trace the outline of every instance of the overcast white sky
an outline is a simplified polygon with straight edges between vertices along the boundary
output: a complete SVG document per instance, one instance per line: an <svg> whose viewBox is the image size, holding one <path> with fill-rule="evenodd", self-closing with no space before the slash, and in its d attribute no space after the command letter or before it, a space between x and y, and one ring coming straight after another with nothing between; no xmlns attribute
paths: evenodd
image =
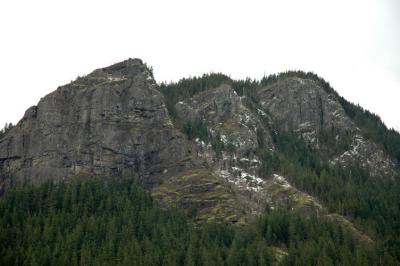
<svg viewBox="0 0 400 266"><path fill-rule="evenodd" d="M326 79L341 95L381 116L389 127L400 129L400 0L312 1L217 1L187 1L143 1L87 1L79 0L58 1L26 0L0 1L0 128L6 122L17 123L29 106L36 105L40 98L64 84L97 68L104 67L131 57L138 57L154 67L154 73L157 81L175 81L181 78L214 71L223 72L234 78L260 78L264 75L291 69L298 69L314 72Z"/></svg>

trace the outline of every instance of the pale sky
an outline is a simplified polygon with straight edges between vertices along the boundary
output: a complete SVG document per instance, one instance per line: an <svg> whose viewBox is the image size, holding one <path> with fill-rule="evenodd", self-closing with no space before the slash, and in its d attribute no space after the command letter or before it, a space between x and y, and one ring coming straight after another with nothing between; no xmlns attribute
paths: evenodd
<svg viewBox="0 0 400 266"><path fill-rule="evenodd" d="M104 67L131 57L141 58L154 68L156 81L176 81L181 78L211 72L222 72L234 78L249 77L259 79L264 75L294 69L314 72L326 79L344 97L379 115L389 127L400 130L400 0L312 1L250 1L207 1L172 0L150 1L101 1L75 0L61 1L25 0L0 1L0 128L7 122L17 123L27 108L38 103L42 97L79 76L85 75L97 68Z"/></svg>

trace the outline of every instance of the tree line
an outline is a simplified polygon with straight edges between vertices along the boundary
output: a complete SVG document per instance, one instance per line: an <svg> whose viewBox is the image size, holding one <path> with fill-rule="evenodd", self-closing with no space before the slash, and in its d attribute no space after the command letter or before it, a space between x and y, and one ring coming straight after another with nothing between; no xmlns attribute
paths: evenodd
<svg viewBox="0 0 400 266"><path fill-rule="evenodd" d="M83 180L72 180L67 183L54 183L48 182L37 187L30 185L21 185L6 193L0 200L0 265L230 265L377 265L381 262L388 266L393 262L389 256L380 257L375 249L358 245L341 227L331 221L313 216L306 218L286 210L275 210L261 217L253 224L243 227L212 223L194 224L182 211L174 209L161 209L152 199L148 192L142 190L133 178L106 178L102 177Z"/></svg>

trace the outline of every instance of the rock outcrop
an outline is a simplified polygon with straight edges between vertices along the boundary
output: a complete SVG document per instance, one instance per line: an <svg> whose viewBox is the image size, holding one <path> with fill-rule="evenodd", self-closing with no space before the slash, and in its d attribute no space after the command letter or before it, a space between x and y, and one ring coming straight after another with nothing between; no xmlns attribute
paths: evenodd
<svg viewBox="0 0 400 266"><path fill-rule="evenodd" d="M352 130L354 126L351 121L346 115L338 100L334 96L329 94L315 82L311 80L300 78L288 78L263 88L258 91L258 95L260 99L262 107L269 111L277 121L277 125L286 131L291 130L296 131L303 135L311 142L315 142L318 134L321 130L334 128L343 132L347 130Z"/></svg>
<svg viewBox="0 0 400 266"><path fill-rule="evenodd" d="M339 154L336 154L330 158L332 163L344 166L351 164L358 164L365 169L374 175L378 175L391 176L395 171L395 164L391 158L389 158L381 148L371 141L363 137L361 131L347 115L340 103L336 95L328 93L315 81L308 79L296 77L290 77L260 89L258 94L262 108L273 116L275 122L274 124L282 130L288 132L293 132L317 149L321 148L322 143L319 140L322 133L328 133L335 140L329 145L338 145L344 141L350 142L342 147L350 146L347 149L339 150ZM325 147L325 150L330 150L332 147Z"/></svg>
<svg viewBox="0 0 400 266"><path fill-rule="evenodd" d="M191 151L183 134L173 127L164 104L163 95L157 90L157 86L148 68L138 58L129 60L95 71L88 75L58 89L40 100L37 106L29 108L22 119L0 142L0 160L3 170L17 180L28 179L34 183L41 182L45 179L63 179L78 175L138 175L143 182L150 185L165 177L181 172L193 163L190 158Z"/></svg>

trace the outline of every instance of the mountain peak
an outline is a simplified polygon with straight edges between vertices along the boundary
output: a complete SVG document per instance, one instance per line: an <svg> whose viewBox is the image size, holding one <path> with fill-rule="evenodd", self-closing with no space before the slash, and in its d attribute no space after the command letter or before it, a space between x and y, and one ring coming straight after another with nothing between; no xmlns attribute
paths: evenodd
<svg viewBox="0 0 400 266"><path fill-rule="evenodd" d="M25 182L40 184L47 180L62 182L75 178L108 177L118 179L135 176L163 208L176 207L184 210L197 222L215 222L247 224L264 214L268 215L278 209L333 221L344 228L357 242L370 246L376 239L369 236L379 236L379 224L393 232L398 232L398 211L390 205L397 203L400 172L396 164L400 157L400 136L379 125L379 120L341 98L328 83L314 74L297 71L268 76L260 81L248 80L234 80L220 73L204 75L158 86L154 80L151 70L140 58L127 60L102 68L59 88L41 99L37 106L29 108L19 123L10 130L0 132L0 194L13 185Z"/></svg>
<svg viewBox="0 0 400 266"><path fill-rule="evenodd" d="M150 70L147 66L141 59L135 58L129 58L129 59L119 62L103 68L97 69L90 74L88 75L91 76L95 76L107 74L108 75L118 75L127 77L136 75L143 72L150 72Z"/></svg>
<svg viewBox="0 0 400 266"><path fill-rule="evenodd" d="M133 67L144 66L143 62L141 59L137 58L127 58L129 59L119 62L118 62L102 69L105 71L119 71L123 69L129 69Z"/></svg>

